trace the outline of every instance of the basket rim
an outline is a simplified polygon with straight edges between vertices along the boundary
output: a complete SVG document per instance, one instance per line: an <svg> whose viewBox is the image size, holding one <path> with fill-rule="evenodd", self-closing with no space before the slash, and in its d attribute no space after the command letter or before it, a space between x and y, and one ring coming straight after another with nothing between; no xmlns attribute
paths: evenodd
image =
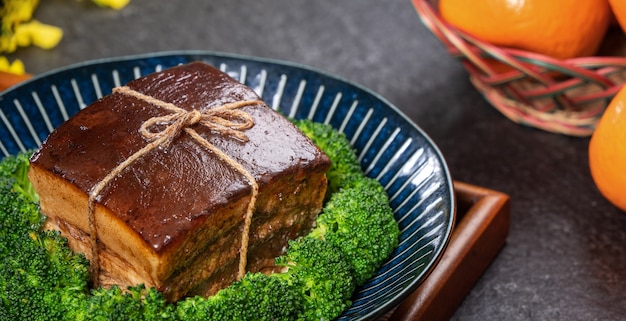
<svg viewBox="0 0 626 321"><path fill-rule="evenodd" d="M441 41L452 56L460 60L469 74L471 83L485 96L486 100L507 117L516 122L553 132L576 136L586 136L590 135L608 103L623 86L626 79L616 79L617 75L626 74L626 57L610 56L593 56L559 59L525 50L498 46L489 43L460 30L442 19L434 5L432 0L410 0L423 24ZM532 87L520 89L510 84L532 82ZM505 66L502 70L496 70L494 61ZM555 101L544 104L548 100Z"/></svg>

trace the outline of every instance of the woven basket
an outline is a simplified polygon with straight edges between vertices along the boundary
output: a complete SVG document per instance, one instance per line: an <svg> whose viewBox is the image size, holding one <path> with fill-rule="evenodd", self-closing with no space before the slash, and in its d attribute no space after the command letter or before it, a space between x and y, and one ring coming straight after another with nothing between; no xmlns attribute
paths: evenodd
<svg viewBox="0 0 626 321"><path fill-rule="evenodd" d="M598 56L560 60L527 51L498 47L471 36L444 22L434 8L434 3L426 0L411 0L422 22L443 42L450 54L460 60L469 73L471 82L497 110L515 122L552 132L573 136L590 136L598 120L609 102L626 81L626 57L612 56ZM507 67L494 69L494 60Z"/></svg>

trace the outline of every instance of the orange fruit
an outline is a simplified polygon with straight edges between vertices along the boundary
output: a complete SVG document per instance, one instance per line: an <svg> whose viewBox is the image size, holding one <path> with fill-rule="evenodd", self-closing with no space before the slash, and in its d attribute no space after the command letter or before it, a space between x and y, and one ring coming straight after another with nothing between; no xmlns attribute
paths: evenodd
<svg viewBox="0 0 626 321"><path fill-rule="evenodd" d="M621 28L622 30L626 32L626 1L622 0L608 0L614 17L617 22Z"/></svg>
<svg viewBox="0 0 626 321"><path fill-rule="evenodd" d="M598 122L590 140L588 150L589 164L591 175L598 189L604 197L621 210L626 211L626 87L623 87L611 101Z"/></svg>
<svg viewBox="0 0 626 321"><path fill-rule="evenodd" d="M462 30L482 40L498 46L521 49L561 59L594 55L598 49L611 20L611 11L607 0L477 0L473 1L461 0L439 0L439 13L444 20Z"/></svg>

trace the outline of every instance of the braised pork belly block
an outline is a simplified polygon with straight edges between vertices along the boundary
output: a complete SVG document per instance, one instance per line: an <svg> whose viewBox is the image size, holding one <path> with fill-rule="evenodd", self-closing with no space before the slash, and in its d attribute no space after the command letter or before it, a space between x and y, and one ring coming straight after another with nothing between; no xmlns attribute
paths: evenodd
<svg viewBox="0 0 626 321"><path fill-rule="evenodd" d="M227 286L243 273L239 266L243 264L245 271L272 271L274 258L283 253L288 241L306 233L321 210L327 183L325 173L330 165L329 159L288 120L261 101L254 91L207 64L197 62L171 68L134 80L88 106L51 133L31 159L30 178L40 197L41 210L48 217L47 228L60 230L74 251L84 253L91 262L96 282L103 286L144 284L162 291L171 302L192 295L209 295Z"/></svg>

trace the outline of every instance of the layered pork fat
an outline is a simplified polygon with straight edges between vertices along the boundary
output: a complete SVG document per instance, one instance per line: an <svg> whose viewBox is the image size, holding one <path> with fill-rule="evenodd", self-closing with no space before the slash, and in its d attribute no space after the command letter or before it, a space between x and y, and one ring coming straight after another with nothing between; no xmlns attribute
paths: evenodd
<svg viewBox="0 0 626 321"><path fill-rule="evenodd" d="M134 285L143 283L161 290L170 301L197 294L209 295L230 284L237 276L246 209L251 199L251 184L244 176L221 158L183 132L167 147L154 149L131 164L109 182L96 199L94 214L100 266L99 280L102 285ZM247 271L272 270L273 258L283 253L288 240L308 232L321 208L326 186L325 172L329 165L329 159L286 119L261 102L239 108L254 118L254 126L244 131L250 141L243 142L199 125L191 127L214 146L227 154L254 177L259 190L249 236ZM167 112L143 100L115 93L99 100L78 113L52 133L32 158L30 178L41 199L42 212L48 216L47 227L61 230L74 250L83 253L89 258L92 252L88 205L88 195L91 189L118 165L147 144L137 129L149 118L163 115ZM159 72L128 83L129 88L187 110L203 110L234 101L259 99L253 91L206 64L192 63Z"/></svg>

